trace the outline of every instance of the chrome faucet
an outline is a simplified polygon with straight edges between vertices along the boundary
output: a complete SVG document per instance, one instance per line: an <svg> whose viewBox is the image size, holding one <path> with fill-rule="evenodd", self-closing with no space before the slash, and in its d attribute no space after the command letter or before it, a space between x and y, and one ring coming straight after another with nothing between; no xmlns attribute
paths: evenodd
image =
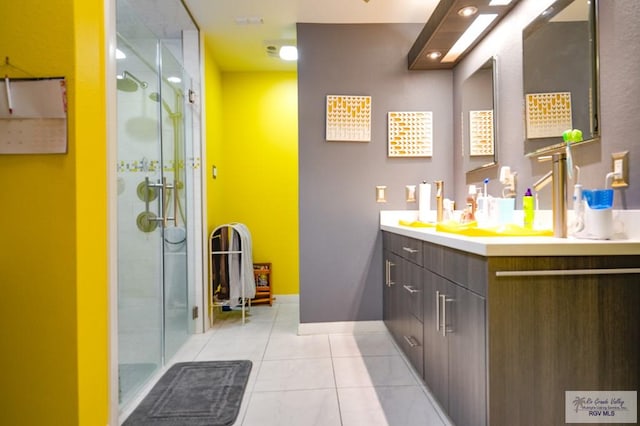
<svg viewBox="0 0 640 426"><path fill-rule="evenodd" d="M436 186L436 194L437 216L437 222L442 222L443 218L443 211L444 189L444 182L441 180L439 180L434 182Z"/></svg>
<svg viewBox="0 0 640 426"><path fill-rule="evenodd" d="M563 238L567 238L567 208L566 204L567 194L567 161L566 152L552 154L552 170L546 174L532 185L536 193L551 182L553 183L552 190L552 205L553 225L554 237Z"/></svg>

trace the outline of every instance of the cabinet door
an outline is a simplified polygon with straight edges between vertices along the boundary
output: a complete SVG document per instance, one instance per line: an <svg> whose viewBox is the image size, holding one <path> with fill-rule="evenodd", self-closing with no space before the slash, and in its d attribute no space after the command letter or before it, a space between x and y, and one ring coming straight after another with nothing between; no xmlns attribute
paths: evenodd
<svg viewBox="0 0 640 426"><path fill-rule="evenodd" d="M448 405L448 346L447 339L443 336L441 320L442 316L440 297L446 290L446 281L441 277L425 269L423 279L423 333L424 367L424 380L434 396L446 412Z"/></svg>
<svg viewBox="0 0 640 426"><path fill-rule="evenodd" d="M487 425L486 400L486 352L485 299L470 291L447 281L445 308L444 314L447 325L447 336L449 351L449 394L448 413L455 424L473 426Z"/></svg>

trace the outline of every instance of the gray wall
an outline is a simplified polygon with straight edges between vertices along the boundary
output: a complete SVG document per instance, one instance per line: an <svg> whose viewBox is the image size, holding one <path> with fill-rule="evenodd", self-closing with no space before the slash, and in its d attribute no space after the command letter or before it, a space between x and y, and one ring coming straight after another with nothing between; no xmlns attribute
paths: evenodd
<svg viewBox="0 0 640 426"><path fill-rule="evenodd" d="M404 201L404 186L443 178L445 182L453 182L452 115L452 71L408 71L406 55L422 26L411 24L377 24L355 25L297 24L297 42L300 53L298 65L299 116L300 260L300 310L302 323L334 321L379 320L382 315L382 258L379 228L379 210L417 209L416 204ZM387 111L434 111L434 153L432 158L387 158ZM372 95L372 137L369 143L325 141L325 113L326 95ZM378 204L375 200L375 185L387 185L387 204Z"/></svg>
<svg viewBox="0 0 640 426"><path fill-rule="evenodd" d="M420 25L334 25L298 24L299 66L300 286L301 323L380 319L382 314L382 260L378 221L378 210L415 209L417 205L404 202L404 185L444 178L446 195L463 204L466 193L462 143L462 87L464 80L492 55L498 56L498 161L518 172L517 193L521 194L549 169L550 165L524 157L524 115L521 30L550 4L551 0L522 0L512 11L453 71L407 71L406 54L420 29ZM630 188L616 192L616 208L640 208L640 25L640 0L600 0L600 95L602 144L588 145L576 150L574 157L582 169L582 182L585 187L601 187L611 166L611 152L630 150ZM436 118L434 158L429 159L389 159L386 155L386 111L433 110ZM373 99L372 141L368 143L325 142L325 96L330 94L372 95ZM375 185L388 185L387 204L376 204ZM549 187L540 194L541 208L551 208ZM502 190L496 175L491 176L490 193L496 195Z"/></svg>
<svg viewBox="0 0 640 426"><path fill-rule="evenodd" d="M630 188L615 192L615 208L640 208L640 99L640 25L640 2L636 0L600 0L599 17L600 67L600 120L602 143L588 145L575 149L574 160L581 168L581 180L584 187L603 187L606 173L611 171L611 153L630 150ZM498 55L498 160L501 165L507 165L517 172L517 191L520 195L551 168L549 163L539 163L523 156L525 138L522 69L522 49L521 30L550 4L551 0L522 0L508 16L454 69L454 127L459 130L462 125L460 118L462 85L468 76L492 55ZM455 148L454 161L456 173L456 201L464 201L465 187L460 131L454 131ZM551 209L551 190L550 186L540 192L541 208ZM490 194L499 195L502 187L494 174L490 186ZM518 196L517 207L522 207Z"/></svg>

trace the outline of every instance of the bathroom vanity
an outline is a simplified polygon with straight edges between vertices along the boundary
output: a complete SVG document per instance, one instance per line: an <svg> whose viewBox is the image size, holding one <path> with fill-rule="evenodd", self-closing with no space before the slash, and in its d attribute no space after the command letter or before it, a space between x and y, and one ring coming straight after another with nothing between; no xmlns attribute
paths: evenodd
<svg viewBox="0 0 640 426"><path fill-rule="evenodd" d="M469 237L438 232L433 229L399 226L397 216L382 214L384 270L384 321L391 333L442 408L456 425L531 426L565 424L565 409L572 406L564 391L637 391L640 385L640 240L600 241L561 239L550 237Z"/></svg>

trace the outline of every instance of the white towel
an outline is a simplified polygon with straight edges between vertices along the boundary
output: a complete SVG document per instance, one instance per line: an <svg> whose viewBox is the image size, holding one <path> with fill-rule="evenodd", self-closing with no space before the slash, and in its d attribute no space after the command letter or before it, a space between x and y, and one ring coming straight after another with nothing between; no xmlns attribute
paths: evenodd
<svg viewBox="0 0 640 426"><path fill-rule="evenodd" d="M235 230L231 238L230 251L242 250L242 254L233 254L229 256L229 298L233 303L242 297L242 289L244 285L244 295L245 299L255 298L255 283L253 271L252 244L251 234L246 226L240 223L232 223L228 225ZM240 256L240 266L238 263L238 256Z"/></svg>

